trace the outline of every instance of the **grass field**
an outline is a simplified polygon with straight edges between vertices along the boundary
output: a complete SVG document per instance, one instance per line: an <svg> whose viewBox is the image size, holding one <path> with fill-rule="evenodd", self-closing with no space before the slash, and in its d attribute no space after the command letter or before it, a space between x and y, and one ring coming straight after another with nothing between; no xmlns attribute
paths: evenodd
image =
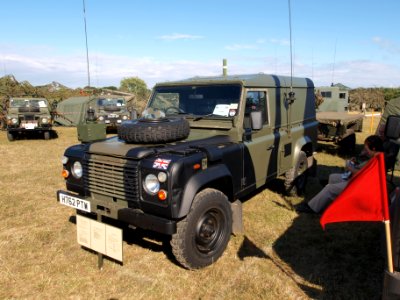
<svg viewBox="0 0 400 300"><path fill-rule="evenodd" d="M93 253L83 249L76 243L76 227L74 223L75 211L56 202L56 190L65 188L61 173L61 158L66 147L77 142L75 128L57 128L59 138L46 141L39 139L24 139L9 143L3 130L0 135L0 299L19 298L50 299L294 299L379 299L382 289L384 263L381 233L383 224L373 223L353 223L330 225L325 232L320 228L318 216L298 214L293 210L293 205L304 198L284 197L282 193L283 180L276 180L249 199L245 199L243 210L245 232L241 235L233 236L224 255L213 265L200 271L189 271L179 267L174 260L165 238L141 231L130 230L124 234L124 264L120 265L106 259L102 270L97 269L97 256ZM332 144L320 144L320 151L316 155L319 166L318 178L310 178L305 198L310 198L322 188L318 179L327 179L329 173L333 172L343 165L343 157L334 154L336 149ZM358 148L369 133L357 133Z"/></svg>

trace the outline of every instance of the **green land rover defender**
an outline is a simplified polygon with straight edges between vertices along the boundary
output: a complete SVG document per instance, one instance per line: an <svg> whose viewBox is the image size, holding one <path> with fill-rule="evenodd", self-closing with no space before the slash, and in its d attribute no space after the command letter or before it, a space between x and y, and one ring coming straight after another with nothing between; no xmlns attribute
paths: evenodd
<svg viewBox="0 0 400 300"><path fill-rule="evenodd" d="M11 98L8 103L6 120L7 124L7 136L9 141L14 141L20 134L31 134L36 133L43 134L44 139L50 139L52 130L52 119L47 99L43 98L31 98Z"/></svg>
<svg viewBox="0 0 400 300"><path fill-rule="evenodd" d="M118 130L118 136L95 141L95 136L66 149L63 159L63 172L67 191L58 191L57 199L62 204L75 208L79 216L95 217L101 224L111 222L149 230L171 236L172 252L180 264L189 269L202 268L215 262L224 252L231 234L242 230L242 215L240 199L261 187L267 182L279 176L284 176L286 190L290 193L301 193L306 183L306 179L315 163L313 155L317 138L317 125L314 100L314 85L310 79L261 74L249 75L206 77L196 77L181 81L161 83L155 86L142 118L122 123Z"/></svg>

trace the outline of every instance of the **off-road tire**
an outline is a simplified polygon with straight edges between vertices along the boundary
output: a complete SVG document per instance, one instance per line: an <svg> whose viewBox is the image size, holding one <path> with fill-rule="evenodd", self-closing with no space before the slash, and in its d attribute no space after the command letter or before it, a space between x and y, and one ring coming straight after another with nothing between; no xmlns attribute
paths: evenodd
<svg viewBox="0 0 400 300"><path fill-rule="evenodd" d="M215 262L223 253L229 241L232 230L232 211L228 200L225 194L215 189L207 188L198 193L195 198L189 213L185 218L177 223L177 232L172 237L171 242L172 252L179 263L187 269L197 269L205 267Z"/></svg>
<svg viewBox="0 0 400 300"><path fill-rule="evenodd" d="M190 132L190 127L188 121L182 118L161 118L159 119L140 119L123 122L118 128L118 137L128 143L163 143L181 140L187 138Z"/></svg>
<svg viewBox="0 0 400 300"><path fill-rule="evenodd" d="M303 194L305 190L305 187L307 183L308 175L308 161L306 153L304 151L300 151L298 159L295 166L289 170L285 174L285 182L284 182L286 194L290 196L299 196Z"/></svg>
<svg viewBox="0 0 400 300"><path fill-rule="evenodd" d="M341 151L345 153L350 153L354 152L356 144L356 137L355 133L353 129L348 129L347 128L346 133L338 143L340 150Z"/></svg>
<svg viewBox="0 0 400 300"><path fill-rule="evenodd" d="M113 112L120 111L121 109L121 107L115 106L105 106L103 107L104 111L109 112Z"/></svg>
<svg viewBox="0 0 400 300"><path fill-rule="evenodd" d="M11 142L15 140L15 137L13 133L9 132L7 132L7 137L9 142L10 141Z"/></svg>

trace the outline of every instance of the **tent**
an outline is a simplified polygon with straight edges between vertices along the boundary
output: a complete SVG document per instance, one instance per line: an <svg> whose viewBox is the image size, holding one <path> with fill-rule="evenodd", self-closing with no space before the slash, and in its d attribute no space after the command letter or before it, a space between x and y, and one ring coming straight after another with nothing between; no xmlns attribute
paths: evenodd
<svg viewBox="0 0 400 300"><path fill-rule="evenodd" d="M82 97L71 97L64 100L58 103L57 108L57 113L55 117L55 121L61 125L68 126L76 126L80 121L84 119L88 106L89 108L89 103L93 102L95 98L87 96Z"/></svg>
<svg viewBox="0 0 400 300"><path fill-rule="evenodd" d="M86 114L89 107L93 108L97 117L102 117L101 121L107 123L107 120L109 120L108 124L117 124L117 120L126 120L129 116L126 106L126 101L123 96L113 95L102 95L98 96L71 97L57 104L57 110L55 118L55 122L61 125L68 126L75 126L85 120Z"/></svg>

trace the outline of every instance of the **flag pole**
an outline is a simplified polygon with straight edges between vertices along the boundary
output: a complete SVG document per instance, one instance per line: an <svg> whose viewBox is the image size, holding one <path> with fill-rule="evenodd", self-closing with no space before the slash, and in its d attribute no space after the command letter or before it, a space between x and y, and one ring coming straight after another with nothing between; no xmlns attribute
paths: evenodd
<svg viewBox="0 0 400 300"><path fill-rule="evenodd" d="M387 256L388 270L391 274L392 273L394 272L393 267L392 247L391 236L390 224L390 220L385 220L384 222L385 226L386 242L387 252Z"/></svg>
<svg viewBox="0 0 400 300"><path fill-rule="evenodd" d="M380 178L381 194L383 213L385 228L386 241L387 255L387 260L388 270L390 273L394 273L393 266L392 245L391 236L390 221L390 217L388 205L389 201L388 201L386 181L386 174L384 156L382 152L378 154L378 159L380 171Z"/></svg>

